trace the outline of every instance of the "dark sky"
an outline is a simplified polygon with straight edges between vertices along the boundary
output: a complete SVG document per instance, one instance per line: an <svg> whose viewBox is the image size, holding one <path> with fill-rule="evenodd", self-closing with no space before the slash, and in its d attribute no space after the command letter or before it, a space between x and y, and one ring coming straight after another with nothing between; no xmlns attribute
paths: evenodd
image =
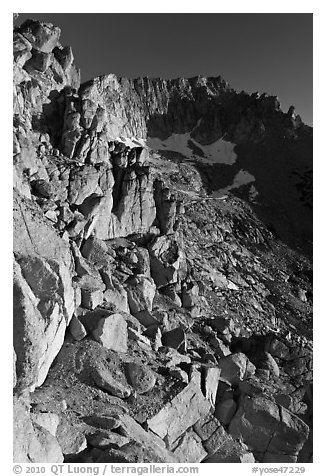
<svg viewBox="0 0 326 476"><path fill-rule="evenodd" d="M250 92L259 91L278 96L285 111L292 103L306 124L312 125L313 21L312 14L291 13L287 14L251 14L247 13L231 14L209 13L195 14L189 13L173 14L130 14L96 13L74 14L30 14L20 14L15 24L19 24L27 18L34 18L57 25L62 29L61 43L72 46L77 66L81 69L82 81L104 74L113 73L119 76L136 77L142 76L172 78L181 76L188 77L197 75L210 76L221 75L234 89Z"/></svg>

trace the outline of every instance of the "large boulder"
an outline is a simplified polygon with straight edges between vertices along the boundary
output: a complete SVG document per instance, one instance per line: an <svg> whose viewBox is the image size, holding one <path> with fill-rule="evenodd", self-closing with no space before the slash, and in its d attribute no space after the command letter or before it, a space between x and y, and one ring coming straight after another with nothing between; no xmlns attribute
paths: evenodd
<svg viewBox="0 0 326 476"><path fill-rule="evenodd" d="M119 352L127 352L128 348L128 339L127 324L125 320L121 314L114 314L106 316L100 319L96 327L92 332L95 339L102 344L105 348Z"/></svg>
<svg viewBox="0 0 326 476"><path fill-rule="evenodd" d="M175 456L167 449L165 444L163 440L158 436L150 431L146 431L132 418L128 414L124 414L119 416L120 424L120 434L129 438L133 440L142 446L146 450L148 449L154 452L156 462L170 463L179 462L179 459Z"/></svg>
<svg viewBox="0 0 326 476"><path fill-rule="evenodd" d="M92 378L97 387L119 398L128 398L131 393L131 388L127 385L117 380L105 366L103 363L98 363L92 367L91 372Z"/></svg>
<svg viewBox="0 0 326 476"><path fill-rule="evenodd" d="M147 421L148 428L166 441L169 447L189 428L195 424L198 420L209 412L211 407L209 402L206 400L197 384L194 382L190 382L182 391L167 404L154 416Z"/></svg>
<svg viewBox="0 0 326 476"><path fill-rule="evenodd" d="M309 427L298 417L289 411L266 398L258 396L253 398L245 396L238 410L232 420L229 426L229 433L233 436L242 440L256 453L263 459L265 454L268 454L269 461L271 461L271 454L275 455L275 462L277 462L278 455L288 455L296 457L307 439L309 434Z"/></svg>
<svg viewBox="0 0 326 476"><path fill-rule="evenodd" d="M150 368L145 365L132 362L130 362L126 365L127 375L128 379L133 387L137 392L138 394L142 394L147 392L151 390L155 386L156 380L156 375L152 372Z"/></svg>
<svg viewBox="0 0 326 476"><path fill-rule="evenodd" d="M16 194L14 198L14 253L15 257L14 272L14 346L17 357L16 369L17 373L17 389L29 388L33 389L44 382L51 364L62 346L67 325L69 324L75 308L75 291L72 284L72 263L69 245L57 235L55 231L45 220L33 203Z"/></svg>
<svg viewBox="0 0 326 476"><path fill-rule="evenodd" d="M241 381L255 373L255 366L249 361L248 357L244 354L239 352L240 353L231 354L219 360L219 367L221 370L221 379L225 380L233 385L237 385Z"/></svg>
<svg viewBox="0 0 326 476"><path fill-rule="evenodd" d="M63 463L63 455L57 440L46 428L32 421L29 409L29 403L28 398L24 397L16 398L15 396L14 401L13 424L13 432L14 436L13 443L13 461L16 463Z"/></svg>
<svg viewBox="0 0 326 476"><path fill-rule="evenodd" d="M177 444L177 445L173 452L182 462L189 463L195 463L200 462L207 456L207 452L206 452L198 435L194 431L190 430L183 435L181 437Z"/></svg>
<svg viewBox="0 0 326 476"><path fill-rule="evenodd" d="M62 419L57 429L56 436L57 439L64 456L75 455L85 450L87 446L87 442L85 437L83 433L81 432L66 419Z"/></svg>

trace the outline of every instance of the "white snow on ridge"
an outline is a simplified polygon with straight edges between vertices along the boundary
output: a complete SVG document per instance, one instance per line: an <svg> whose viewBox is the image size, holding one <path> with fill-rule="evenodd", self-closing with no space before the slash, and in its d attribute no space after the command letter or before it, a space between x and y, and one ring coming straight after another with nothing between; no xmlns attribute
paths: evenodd
<svg viewBox="0 0 326 476"><path fill-rule="evenodd" d="M247 171L243 170L245 169L240 169L240 171L234 176L232 184L224 188L219 190L218 193L225 193L235 188L238 188L244 185L246 185L252 182L255 182L255 177ZM255 188L251 190L254 191L254 197L252 198L257 198L255 197L259 194Z"/></svg>
<svg viewBox="0 0 326 476"><path fill-rule="evenodd" d="M176 152L181 154L191 161L199 161L206 164L213 164L218 163L231 165L235 163L237 159L237 155L234 151L235 144L221 139L218 140L212 144L204 146L200 144L190 137L190 133L184 134L173 134L164 141L158 138L149 137L147 140L147 145L154 150L164 150ZM188 145L190 140L201 152L197 153Z"/></svg>

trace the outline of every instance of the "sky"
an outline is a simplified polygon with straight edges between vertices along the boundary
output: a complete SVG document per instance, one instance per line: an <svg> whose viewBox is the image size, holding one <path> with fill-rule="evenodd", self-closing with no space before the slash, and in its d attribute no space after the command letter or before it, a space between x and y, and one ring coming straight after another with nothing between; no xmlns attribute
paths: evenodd
<svg viewBox="0 0 326 476"><path fill-rule="evenodd" d="M42 21L53 23L62 29L61 44L72 46L76 64L81 70L82 82L97 76L110 73L131 78L145 76L167 78L201 76L221 76L237 91L268 93L279 97L282 109L286 111L293 104L305 123L312 125L313 119L313 15L309 13L171 13L55 13L35 14L20 14L14 24L19 24L28 18L35 18Z"/></svg>

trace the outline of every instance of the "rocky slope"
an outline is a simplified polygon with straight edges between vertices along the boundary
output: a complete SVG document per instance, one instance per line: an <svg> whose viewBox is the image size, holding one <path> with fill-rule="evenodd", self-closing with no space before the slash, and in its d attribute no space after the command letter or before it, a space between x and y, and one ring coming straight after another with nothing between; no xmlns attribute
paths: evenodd
<svg viewBox="0 0 326 476"><path fill-rule="evenodd" d="M52 25L29 20L14 31L14 393L15 423L14 460L18 462L309 462L312 455L312 269L309 256L311 225L311 128L304 125L293 109L284 114L275 96L238 94L221 78L147 79L130 80L108 75L81 85L71 49L60 44L60 30Z"/></svg>

